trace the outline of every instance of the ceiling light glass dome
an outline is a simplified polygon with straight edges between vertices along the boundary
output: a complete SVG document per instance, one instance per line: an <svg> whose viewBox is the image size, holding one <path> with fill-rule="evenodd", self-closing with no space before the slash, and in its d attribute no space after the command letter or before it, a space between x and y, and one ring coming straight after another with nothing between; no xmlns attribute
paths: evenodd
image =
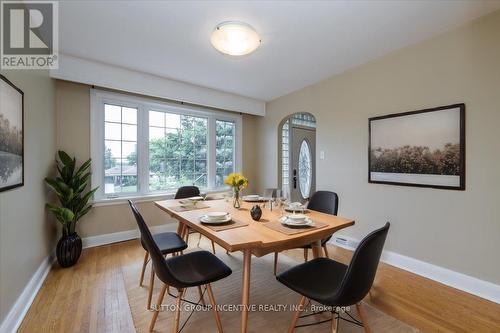
<svg viewBox="0 0 500 333"><path fill-rule="evenodd" d="M224 22L217 25L212 34L211 39L212 45L219 51L225 54L236 56L242 56L253 52L259 47L261 42L260 37L256 31L249 25L245 23L232 21L230 22Z"/></svg>

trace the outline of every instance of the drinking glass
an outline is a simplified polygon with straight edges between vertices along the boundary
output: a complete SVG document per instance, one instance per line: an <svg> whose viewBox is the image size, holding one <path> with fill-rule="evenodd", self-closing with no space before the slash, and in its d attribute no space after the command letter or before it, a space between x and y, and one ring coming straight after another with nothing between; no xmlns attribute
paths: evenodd
<svg viewBox="0 0 500 333"><path fill-rule="evenodd" d="M280 210L280 217L283 217L285 213L285 209L284 201L282 197L278 197L276 198L277 206Z"/></svg>

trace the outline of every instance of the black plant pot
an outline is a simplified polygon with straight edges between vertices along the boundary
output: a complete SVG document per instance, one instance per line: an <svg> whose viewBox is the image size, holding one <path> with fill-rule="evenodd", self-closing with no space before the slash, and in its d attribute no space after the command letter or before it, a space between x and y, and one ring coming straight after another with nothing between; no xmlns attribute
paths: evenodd
<svg viewBox="0 0 500 333"><path fill-rule="evenodd" d="M82 241L77 233L74 233L70 235L63 235L57 244L56 250L56 254L58 262L61 267L70 267L74 265L78 260L81 254L82 250Z"/></svg>

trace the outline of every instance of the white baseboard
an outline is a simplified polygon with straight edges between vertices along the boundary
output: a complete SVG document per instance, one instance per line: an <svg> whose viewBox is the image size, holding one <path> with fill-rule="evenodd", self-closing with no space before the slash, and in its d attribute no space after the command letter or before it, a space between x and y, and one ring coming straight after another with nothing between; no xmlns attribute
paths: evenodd
<svg viewBox="0 0 500 333"><path fill-rule="evenodd" d="M0 326L0 332L16 332L21 324L24 318L35 298L50 270L54 261L55 257L53 254L47 257L41 264L36 271L10 310Z"/></svg>
<svg viewBox="0 0 500 333"><path fill-rule="evenodd" d="M83 248L87 248L110 244L123 241L139 238L140 234L138 229L130 230L93 236L82 238ZM170 223L162 225L150 227L151 232L154 233L170 231L175 232L177 228L177 223Z"/></svg>
<svg viewBox="0 0 500 333"><path fill-rule="evenodd" d="M390 251L383 251L381 261L393 266L397 267L457 289L488 300L500 304L500 285L463 274L455 271L422 261ZM349 237L341 235L337 235L329 241L330 244L339 246L351 250L355 250L352 246L341 244L346 242L337 242L337 238L347 240L348 244L359 244L359 240Z"/></svg>

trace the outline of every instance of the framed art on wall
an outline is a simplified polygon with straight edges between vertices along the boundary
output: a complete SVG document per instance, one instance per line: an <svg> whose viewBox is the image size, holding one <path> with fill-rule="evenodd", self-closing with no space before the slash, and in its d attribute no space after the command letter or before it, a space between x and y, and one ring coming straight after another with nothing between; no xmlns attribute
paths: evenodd
<svg viewBox="0 0 500 333"><path fill-rule="evenodd" d="M370 183L376 183L437 188L444 189L465 190L465 104L455 104L428 109L376 117L369 119L369 168L368 175Z"/></svg>
<svg viewBox="0 0 500 333"><path fill-rule="evenodd" d="M0 192L24 185L24 93L6 78L0 74Z"/></svg>

